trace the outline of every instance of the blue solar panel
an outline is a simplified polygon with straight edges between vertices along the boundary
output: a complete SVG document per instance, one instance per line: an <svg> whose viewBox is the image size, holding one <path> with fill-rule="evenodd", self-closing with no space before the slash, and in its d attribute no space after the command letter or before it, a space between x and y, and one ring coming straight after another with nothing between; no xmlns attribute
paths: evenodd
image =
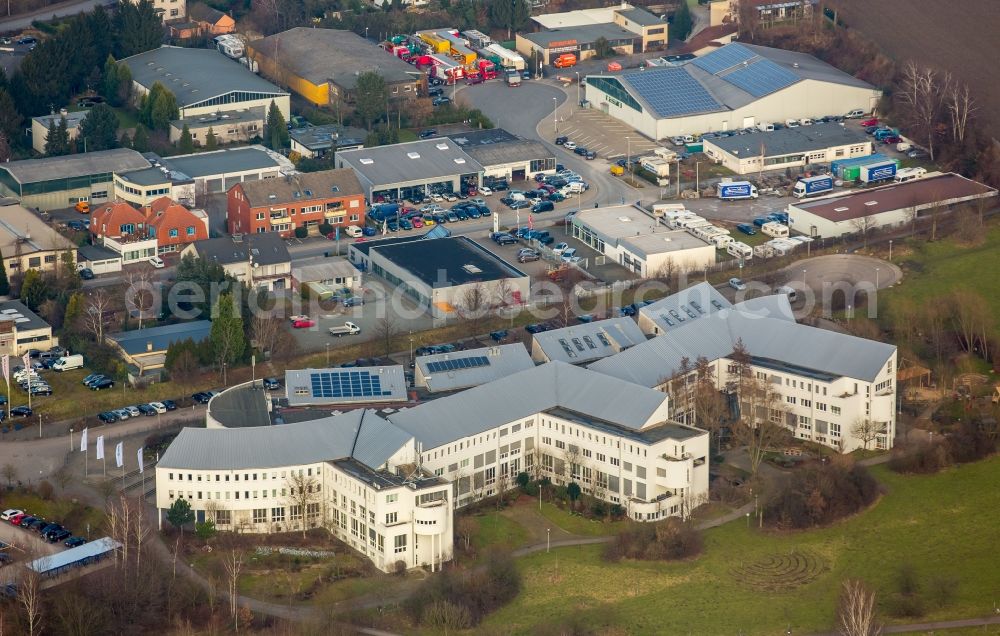
<svg viewBox="0 0 1000 636"><path fill-rule="evenodd" d="M657 114L664 117L686 114L717 111L723 108L700 83L696 80L682 67L662 67L623 76L639 96L644 99Z"/></svg>
<svg viewBox="0 0 1000 636"><path fill-rule="evenodd" d="M763 97L795 83L800 78L792 72L769 60L760 59L746 66L738 68L720 77L725 80L742 89L756 97Z"/></svg>
<svg viewBox="0 0 1000 636"><path fill-rule="evenodd" d="M434 373L448 371L482 367L491 365L489 359L484 356L471 356L473 357L457 358L427 363L427 368L429 372Z"/></svg>
<svg viewBox="0 0 1000 636"><path fill-rule="evenodd" d="M318 398L342 398L379 397L391 395L391 391L384 391L381 385L381 379L377 374L373 374L367 371L345 371L338 372L322 372L312 373L310 377L313 397Z"/></svg>
<svg viewBox="0 0 1000 636"><path fill-rule="evenodd" d="M756 57L756 54L744 47L738 44L729 44L706 55L695 59L691 63L711 74L716 74Z"/></svg>

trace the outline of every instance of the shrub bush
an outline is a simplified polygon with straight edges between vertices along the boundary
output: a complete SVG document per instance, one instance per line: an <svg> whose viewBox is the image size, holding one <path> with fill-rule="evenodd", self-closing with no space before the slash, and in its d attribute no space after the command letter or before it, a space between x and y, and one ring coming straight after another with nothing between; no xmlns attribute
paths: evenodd
<svg viewBox="0 0 1000 636"><path fill-rule="evenodd" d="M659 523L635 523L618 535L605 548L603 556L608 561L618 561L624 558L647 560L677 560L697 556L702 551L703 543L700 531L691 523L675 518L669 518Z"/></svg>
<svg viewBox="0 0 1000 636"><path fill-rule="evenodd" d="M965 422L942 440L931 443L922 443L894 457L889 463L889 469L899 473L922 474L935 473L951 465L977 461L993 454L996 450L996 441L978 425L972 422Z"/></svg>
<svg viewBox="0 0 1000 636"><path fill-rule="evenodd" d="M468 616L467 627L479 624L487 615L513 600L521 590L521 577L510 555L505 553L490 552L485 565L482 569L457 573L452 570L446 570L439 575L426 580L404 603L404 608L416 624L428 624L447 616L449 621ZM444 607L445 602L454 607Z"/></svg>
<svg viewBox="0 0 1000 636"><path fill-rule="evenodd" d="M875 501L879 491L878 484L865 467L860 465L849 466L837 463L812 466L792 474L764 508L764 520L773 526L796 529L827 524L860 511Z"/></svg>
<svg viewBox="0 0 1000 636"><path fill-rule="evenodd" d="M334 232L334 226L325 221L319 224L318 229L321 235L326 236Z"/></svg>

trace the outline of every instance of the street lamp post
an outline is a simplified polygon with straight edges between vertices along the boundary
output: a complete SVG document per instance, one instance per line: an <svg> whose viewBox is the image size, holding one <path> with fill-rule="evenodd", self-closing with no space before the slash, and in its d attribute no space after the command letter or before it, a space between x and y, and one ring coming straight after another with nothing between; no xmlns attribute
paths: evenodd
<svg viewBox="0 0 1000 636"><path fill-rule="evenodd" d="M326 367L329 368L330 366L330 359L329 355L330 351L330 343L326 343L325 348L326 346Z"/></svg>
<svg viewBox="0 0 1000 636"><path fill-rule="evenodd" d="M557 120L557 110L558 102L556 97L553 97L553 118L554 132L558 133Z"/></svg>
<svg viewBox="0 0 1000 636"><path fill-rule="evenodd" d="M698 161L700 162L696 162L696 192L700 191L700 163L702 162Z"/></svg>
<svg viewBox="0 0 1000 636"><path fill-rule="evenodd" d="M806 286L806 278L807 270L805 269L802 270L803 274L803 286Z"/></svg>
<svg viewBox="0 0 1000 636"><path fill-rule="evenodd" d="M548 553L550 550L550 537L551 529L547 527L547 543L546 552Z"/></svg>
<svg viewBox="0 0 1000 636"><path fill-rule="evenodd" d="M889 241L889 252L888 259L891 263L892 255L892 246L893 242L891 238Z"/></svg>
<svg viewBox="0 0 1000 636"><path fill-rule="evenodd" d="M876 291L879 287L879 274L880 268L876 267L875 269L876 275L876 286L875 284Z"/></svg>
<svg viewBox="0 0 1000 636"><path fill-rule="evenodd" d="M577 78L577 103L579 107L581 104L581 88L580 84L581 80L580 74L577 70L576 74Z"/></svg>

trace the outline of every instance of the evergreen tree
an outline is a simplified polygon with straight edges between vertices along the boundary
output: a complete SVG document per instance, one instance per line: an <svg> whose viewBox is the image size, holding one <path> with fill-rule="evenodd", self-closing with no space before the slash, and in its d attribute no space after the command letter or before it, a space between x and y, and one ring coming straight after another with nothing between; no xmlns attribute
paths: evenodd
<svg viewBox="0 0 1000 636"><path fill-rule="evenodd" d="M9 161L12 155L11 148L6 135L4 132L0 131L0 163Z"/></svg>
<svg viewBox="0 0 1000 636"><path fill-rule="evenodd" d="M54 126L50 125L46 137L45 152L47 156L58 156L70 154L71 152L67 121L65 117L61 117L59 123Z"/></svg>
<svg viewBox="0 0 1000 636"><path fill-rule="evenodd" d="M168 130L171 121L178 119L179 115L179 110L175 95L161 85L161 91L151 108L150 123L152 128L156 130Z"/></svg>
<svg viewBox="0 0 1000 636"><path fill-rule="evenodd" d="M210 127L206 135L205 144L205 148L208 150L216 150L218 146L218 142L212 127Z"/></svg>
<svg viewBox="0 0 1000 636"><path fill-rule="evenodd" d="M8 140L12 140L17 139L21 128L21 123L23 119L18 110L13 99L8 91L6 87L0 87L0 131L5 135Z"/></svg>
<svg viewBox="0 0 1000 636"><path fill-rule="evenodd" d="M133 135L131 147L138 152L149 152L149 136L146 127L140 122L136 127Z"/></svg>
<svg viewBox="0 0 1000 636"><path fill-rule="evenodd" d="M274 101L272 101L269 108L265 125L264 138L264 142L270 149L279 150L287 146L290 142L286 123L280 110Z"/></svg>
<svg viewBox="0 0 1000 636"><path fill-rule="evenodd" d="M220 295L213 312L209 341L217 364L231 364L243 358L246 347L246 343L242 315L231 293L226 293Z"/></svg>
<svg viewBox="0 0 1000 636"><path fill-rule="evenodd" d="M133 88L133 81L130 68L126 65L120 64L117 69L118 89L117 101L119 105L128 105L131 99Z"/></svg>
<svg viewBox="0 0 1000 636"><path fill-rule="evenodd" d="M80 125L79 135L87 140L87 151L107 150L118 147L118 119L113 109L106 104L96 104Z"/></svg>
<svg viewBox="0 0 1000 636"><path fill-rule="evenodd" d="M5 264L2 254L0 254L0 296L7 296L10 292L10 286Z"/></svg>
<svg viewBox="0 0 1000 636"><path fill-rule="evenodd" d="M101 94L113 105L119 105L119 74L118 72L119 66L114 57L110 54L106 60L104 66Z"/></svg>
<svg viewBox="0 0 1000 636"><path fill-rule="evenodd" d="M361 74L357 77L355 95L355 108L357 113L364 121L368 130L372 130L372 124L379 119L386 110L389 96L384 78L377 73L369 71Z"/></svg>
<svg viewBox="0 0 1000 636"><path fill-rule="evenodd" d="M48 286L45 280L37 270L33 269L29 269L25 274L22 283L20 297L26 306L33 311L37 311L41 305L48 297Z"/></svg>
<svg viewBox="0 0 1000 636"><path fill-rule="evenodd" d="M67 302L64 314L64 320L63 327L65 331L71 332L76 331L79 321L82 316L85 303L84 294L77 292L71 295Z"/></svg>
<svg viewBox="0 0 1000 636"><path fill-rule="evenodd" d="M682 41L686 39L690 33L693 25L689 7L686 2L680 2L673 15L673 18L669 28L669 36L672 41Z"/></svg>
<svg viewBox="0 0 1000 636"><path fill-rule="evenodd" d="M157 48L163 43L163 29L162 20L155 10L153 4L150 0L140 0L135 3L125 0L120 0L115 12L116 48L116 54L119 59L128 57Z"/></svg>
<svg viewBox="0 0 1000 636"><path fill-rule="evenodd" d="M119 141L119 147L126 148L133 148L132 140L129 135L127 130L123 132Z"/></svg>
<svg viewBox="0 0 1000 636"><path fill-rule="evenodd" d="M195 514L191 507L190 503L181 496L169 507L166 515L168 522L183 533L183 526L193 522L195 518Z"/></svg>
<svg viewBox="0 0 1000 636"><path fill-rule="evenodd" d="M183 127L182 133L178 142L178 149L183 154L190 154L195 151L195 147L193 139L187 124L185 123Z"/></svg>

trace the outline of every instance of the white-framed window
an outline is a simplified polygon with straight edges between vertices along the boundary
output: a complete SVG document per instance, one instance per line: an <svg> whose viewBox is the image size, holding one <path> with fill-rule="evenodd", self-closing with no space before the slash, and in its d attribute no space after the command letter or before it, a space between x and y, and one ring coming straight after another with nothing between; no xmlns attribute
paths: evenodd
<svg viewBox="0 0 1000 636"><path fill-rule="evenodd" d="M386 519L385 524L390 525L394 524L398 522L398 513L396 512L386 513Z"/></svg>
<svg viewBox="0 0 1000 636"><path fill-rule="evenodd" d="M407 548L407 535L398 535L394 537L394 553L401 553L406 552Z"/></svg>

